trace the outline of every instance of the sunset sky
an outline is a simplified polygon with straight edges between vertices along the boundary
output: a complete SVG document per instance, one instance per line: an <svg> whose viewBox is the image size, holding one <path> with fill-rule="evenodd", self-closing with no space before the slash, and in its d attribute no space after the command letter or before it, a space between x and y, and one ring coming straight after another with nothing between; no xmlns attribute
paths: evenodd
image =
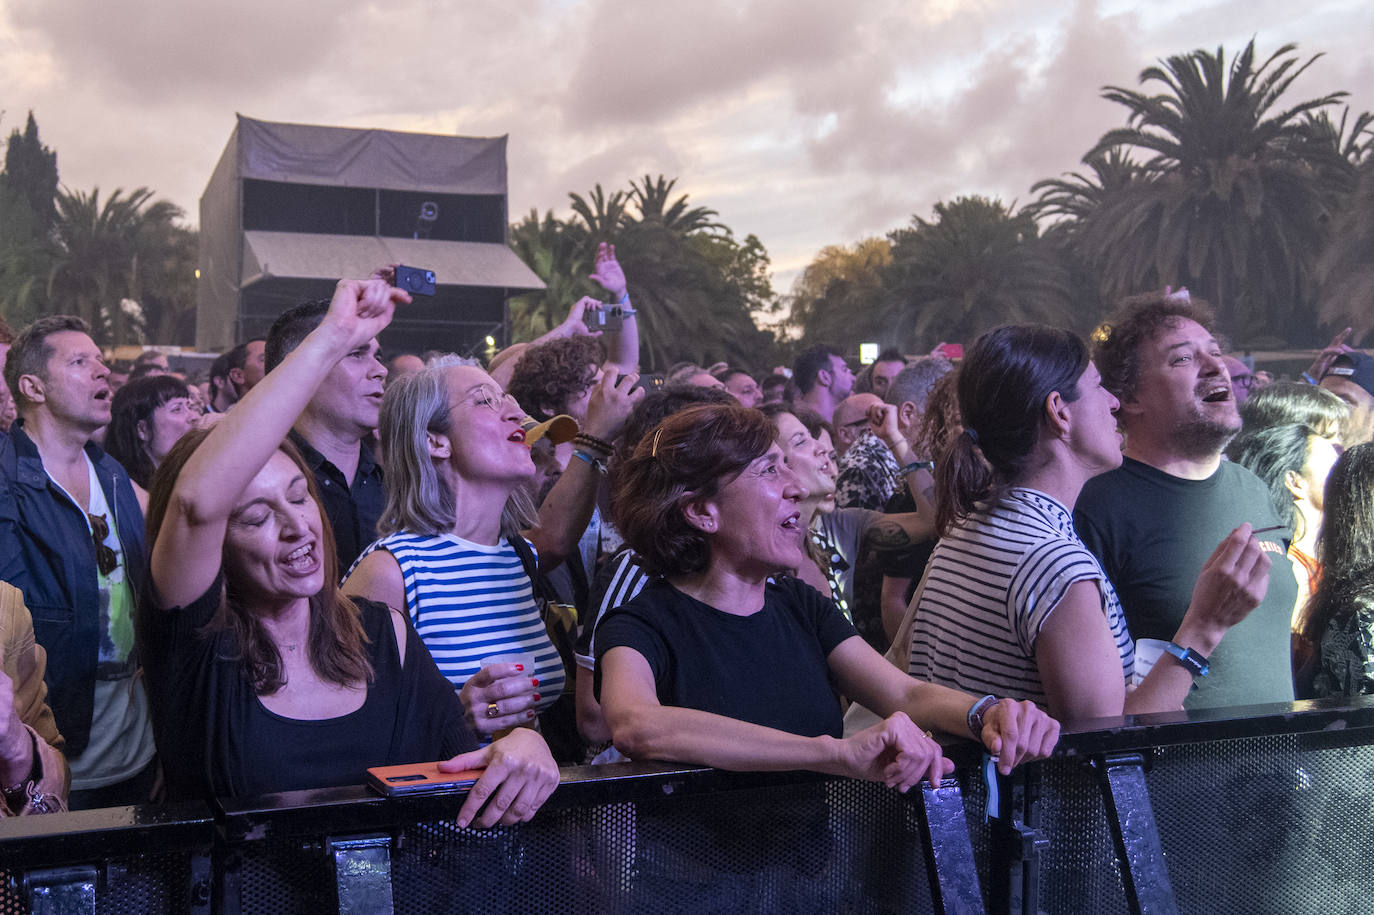
<svg viewBox="0 0 1374 915"><path fill-rule="evenodd" d="M1072 170L1101 132L1123 122L1123 109L1098 97L1104 83L1135 87L1139 72L1160 57L1201 47L1236 52L1254 35L1262 57L1293 41L1304 56L1326 53L1295 85L1295 100L1345 88L1356 109L1374 108L1374 5L1367 2L1038 2L894 0L629 3L559 0L393 0L389 3L257 0L210 4L192 1L0 0L0 129L6 134L34 109L44 141L58 151L61 180L72 189L150 186L197 218L198 200L239 113L259 119L485 136L509 134L510 208L514 218L534 207L567 213L567 191L624 187L632 176L663 173L740 234L756 233L772 255L780 293L821 247L888 232L957 193L979 193L1026 202L1033 181Z"/></svg>

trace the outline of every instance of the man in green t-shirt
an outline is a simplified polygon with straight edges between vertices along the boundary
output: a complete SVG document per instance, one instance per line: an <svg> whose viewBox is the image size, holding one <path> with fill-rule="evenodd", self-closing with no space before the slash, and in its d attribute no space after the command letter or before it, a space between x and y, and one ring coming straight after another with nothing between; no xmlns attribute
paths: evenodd
<svg viewBox="0 0 1374 915"><path fill-rule="evenodd" d="M1189 301L1185 293L1128 300L1093 355L1106 387L1122 402L1117 417L1125 436L1123 467L1087 482L1076 506L1075 523L1080 536L1101 561L1121 600L1132 637L1171 641L1182 620L1202 565L1227 533L1249 521L1272 563L1265 600L1210 653L1210 674L1200 677L1185 706L1191 708L1246 705L1293 700L1288 626L1297 587L1286 552L1290 531L1280 527L1265 486L1246 469L1222 460L1222 450L1242 426L1223 355L1213 333L1214 318L1205 304Z"/></svg>

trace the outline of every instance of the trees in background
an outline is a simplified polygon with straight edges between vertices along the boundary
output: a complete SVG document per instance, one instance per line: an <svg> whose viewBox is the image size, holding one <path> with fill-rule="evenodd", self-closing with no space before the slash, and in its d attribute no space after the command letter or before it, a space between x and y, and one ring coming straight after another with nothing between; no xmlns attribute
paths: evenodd
<svg viewBox="0 0 1374 915"><path fill-rule="evenodd" d="M1296 100L1290 97L1294 83L1321 55L1301 60L1291 44L1258 61L1253 40L1229 62L1223 48L1172 56L1139 74L1144 91L1108 86L1102 96L1127 108L1127 126L1106 132L1084 158L1095 174L1037 183L1036 216L1060 220L1067 250L1095 274L1102 297L1109 301L1150 289L1184 286L1213 303L1228 334L1244 346L1312 342L1323 339L1314 307L1320 293L1316 266L1332 237L1331 226L1352 203L1358 162L1369 153L1369 115L1333 122L1328 114L1346 92ZM1132 162L1130 150L1146 156L1137 166Z"/></svg>
<svg viewBox="0 0 1374 915"><path fill-rule="evenodd" d="M740 241L711 208L691 205L687 194L672 197L676 179L646 176L608 194L598 183L588 194L570 193L573 217L565 221L533 211L509 230L511 247L547 285L545 291L512 300L512 331L515 339L530 339L562 322L572 304L582 295L601 296L605 292L588 279L598 242L613 243L626 276L641 332L641 361L646 370L662 371L674 362L687 358L708 364L717 360L762 367L771 355L772 334L758 329L753 316L779 308L771 286L768 255L760 239L750 234Z"/></svg>
<svg viewBox="0 0 1374 915"><path fill-rule="evenodd" d="M13 130L7 142L4 173L0 173L0 310L16 329L41 314L62 311L88 320L99 343L189 342L193 331L197 234L181 224L182 210L143 187L127 194L120 188L102 202L98 188L88 193L59 187L56 153L41 143L36 122L31 112L24 131Z"/></svg>

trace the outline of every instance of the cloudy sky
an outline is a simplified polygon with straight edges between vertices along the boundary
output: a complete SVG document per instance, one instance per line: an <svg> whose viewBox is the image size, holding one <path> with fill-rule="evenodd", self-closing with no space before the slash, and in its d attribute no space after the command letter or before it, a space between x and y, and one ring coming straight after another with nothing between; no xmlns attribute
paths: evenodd
<svg viewBox="0 0 1374 915"><path fill-rule="evenodd" d="M780 292L821 247L887 232L953 194L982 193L1025 202L1032 182L1070 170L1102 131L1122 123L1122 109L1099 98L1102 84L1135 86L1138 72L1160 57L1197 48L1237 50L1253 35L1263 55L1293 41L1303 54L1326 53L1296 84L1302 98L1345 88L1358 109L1374 108L1374 5L1364 0L1131 1L895 0L611 3L600 0L398 0L385 4L347 0L245 0L214 4L183 0L0 0L0 129L7 133L33 109L45 142L57 150L63 184L75 189L150 186L196 218L199 197L239 113L261 119L486 136L509 134L510 212L567 208L567 191L619 186L644 173L674 175L694 202L714 207L737 233L757 233L773 257Z"/></svg>

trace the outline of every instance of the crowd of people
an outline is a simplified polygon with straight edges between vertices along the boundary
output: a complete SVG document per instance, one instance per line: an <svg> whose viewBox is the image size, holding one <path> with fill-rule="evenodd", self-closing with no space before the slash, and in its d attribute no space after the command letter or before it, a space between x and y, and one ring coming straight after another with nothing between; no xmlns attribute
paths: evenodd
<svg viewBox="0 0 1374 915"><path fill-rule="evenodd" d="M461 826L527 821L557 786L559 764L652 758L741 770L808 769L881 782L902 791L952 771L942 740L977 740L1004 771L1052 753L1063 722L1374 691L1374 358L1333 340L1301 380L1274 382L1224 352L1208 306L1174 291L1129 299L1092 346L1069 331L1025 324L989 330L959 360L886 351L857 374L837 348L810 347L787 372L681 362L660 376L641 376L634 302L612 246L599 247L594 276L606 300L580 299L557 329L481 363L448 354L381 353L378 337L409 299L386 268L282 314L266 335L223 352L200 385L151 352L130 365L108 365L80 318L52 315L0 340L6 351L0 423L0 812L14 814L358 784L369 767L440 760L442 771L483 770L458 817ZM620 331L591 331L585 316L614 305L624 318Z"/></svg>

